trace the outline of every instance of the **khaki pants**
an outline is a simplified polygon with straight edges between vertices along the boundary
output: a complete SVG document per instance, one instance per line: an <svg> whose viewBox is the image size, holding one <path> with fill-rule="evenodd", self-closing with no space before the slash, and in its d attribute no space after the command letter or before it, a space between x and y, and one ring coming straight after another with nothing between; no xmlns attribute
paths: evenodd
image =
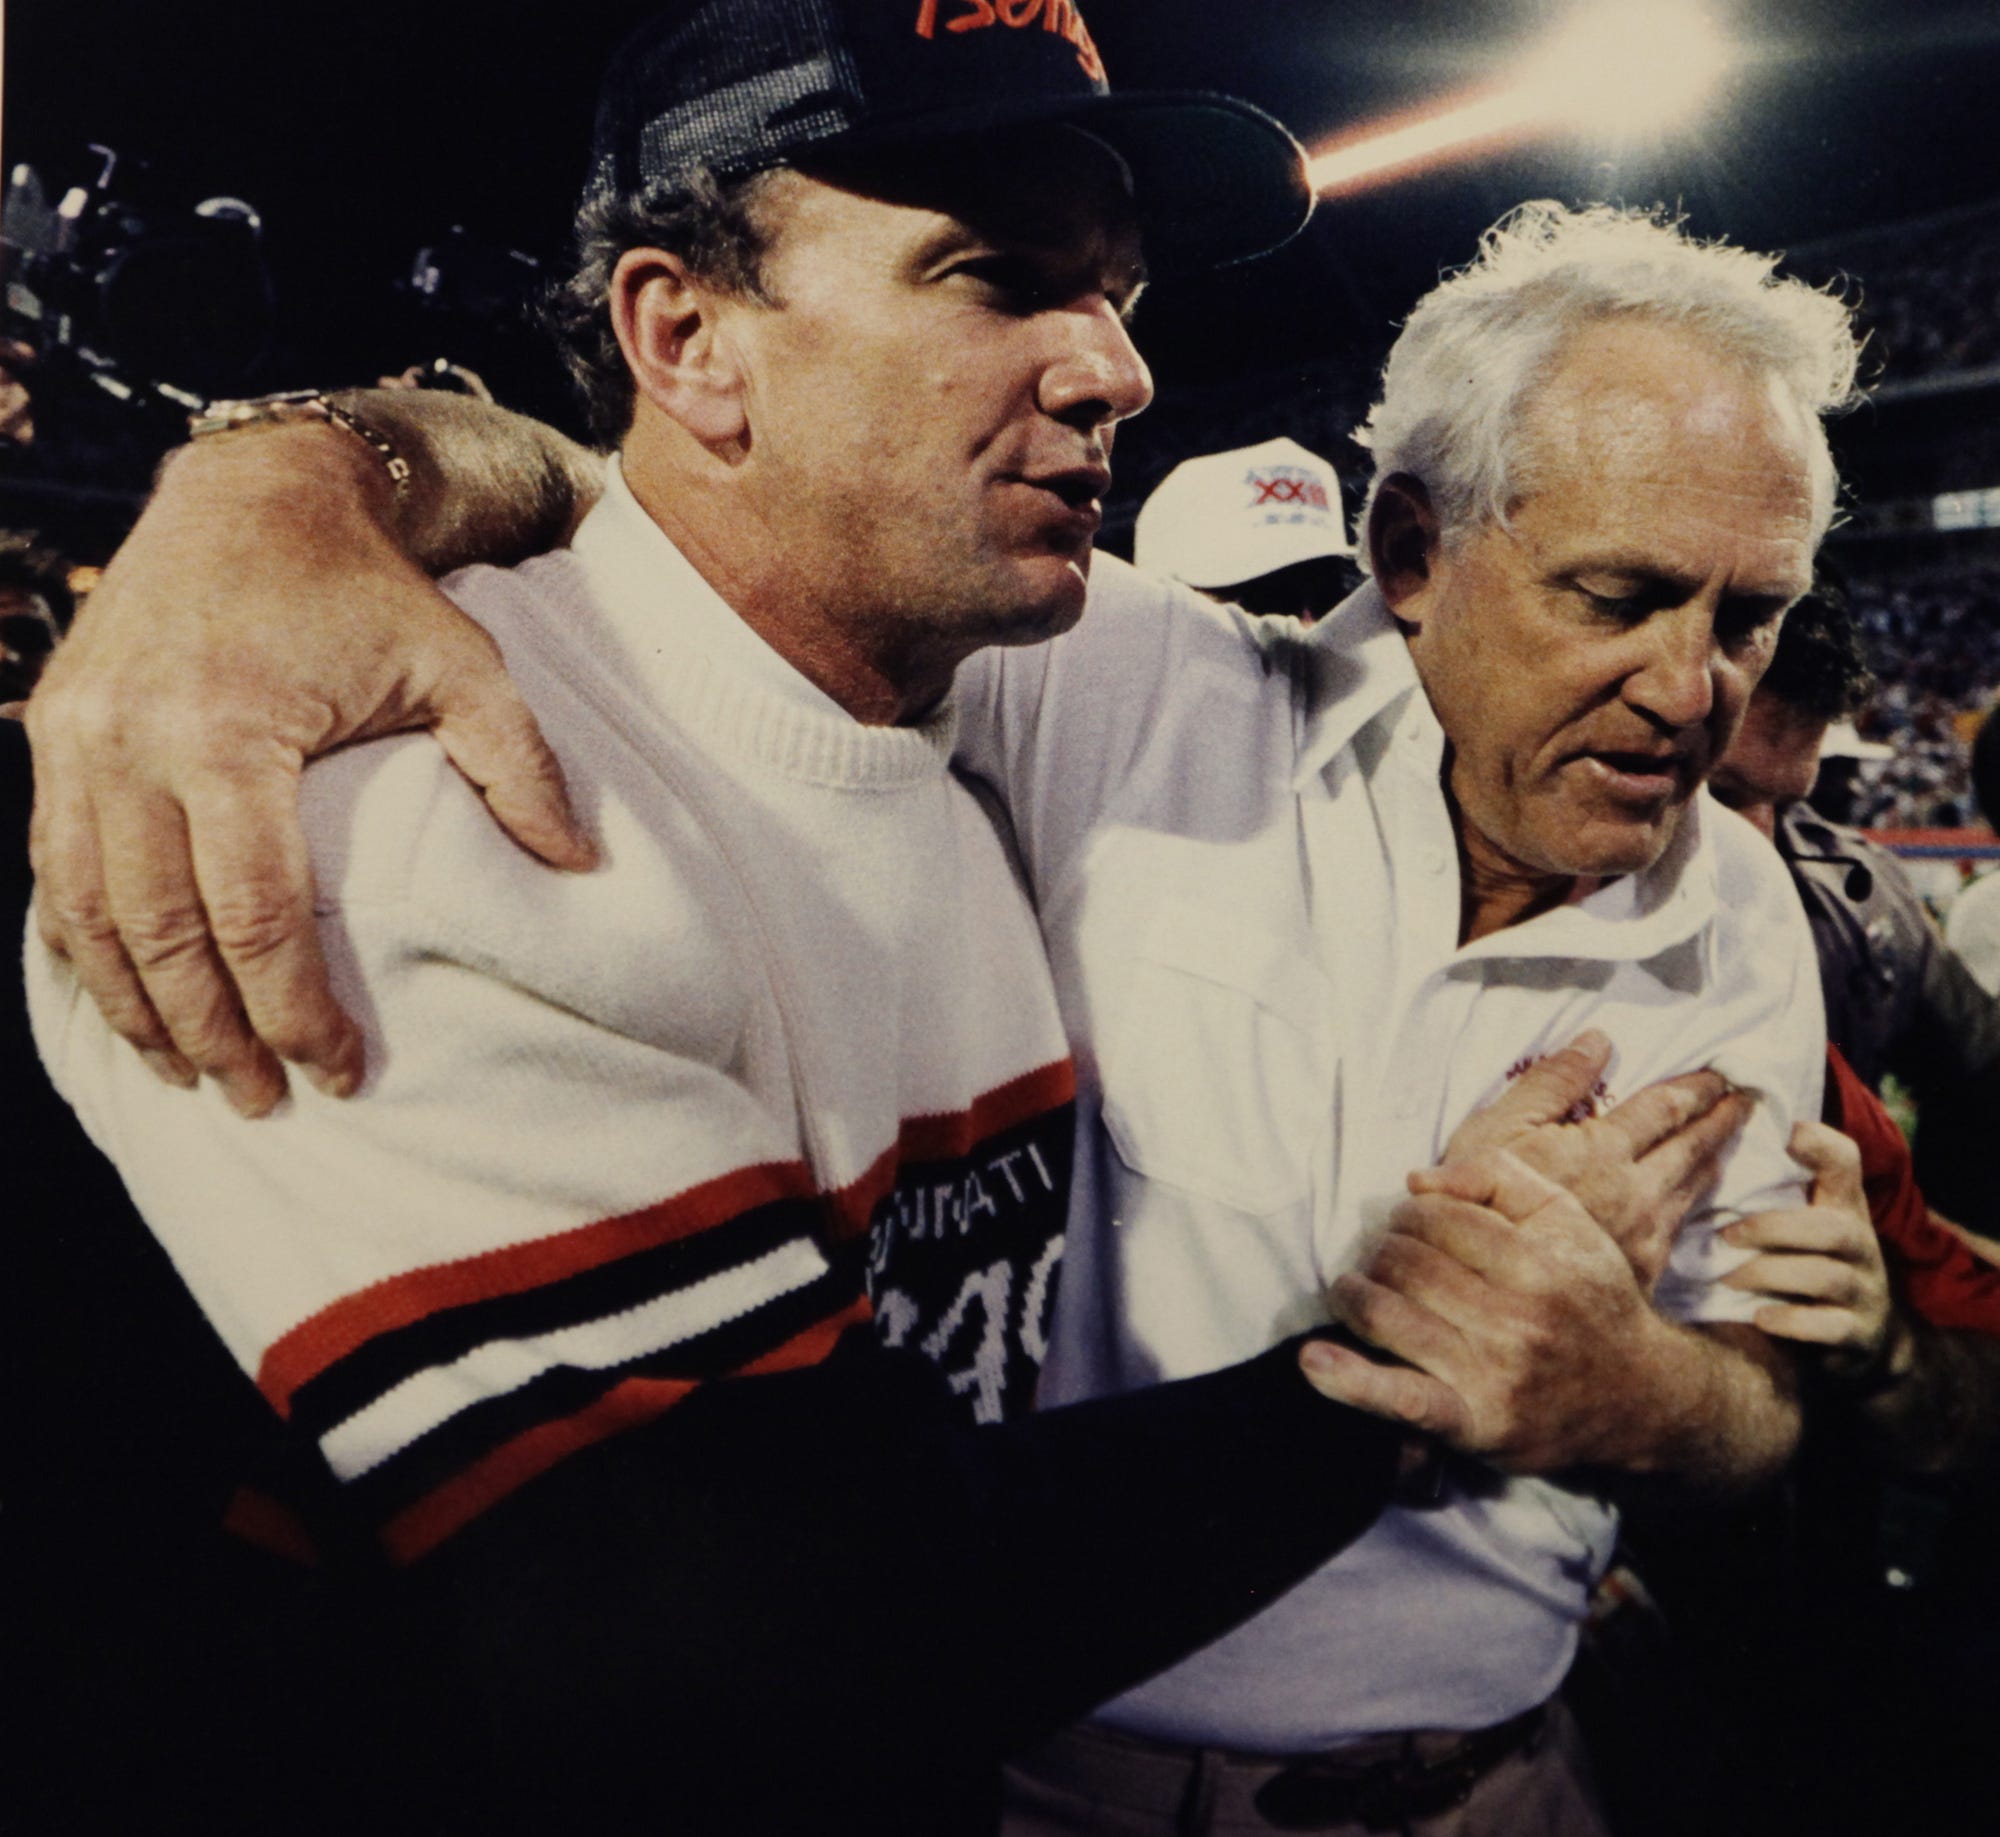
<svg viewBox="0 0 2000 1837"><path fill-rule="evenodd" d="M1283 1760L1153 1744L1078 1723L1008 1767L1002 1837L1068 1837L1081 1832L1120 1837L1229 1837L1284 1828L1268 1822L1253 1803L1258 1790L1287 1767ZM1527 1744L1502 1757L1474 1782L1463 1802L1432 1813L1370 1826L1352 1818L1314 1828L1343 1837L1386 1831L1409 1837L1609 1837L1590 1785L1589 1768L1574 1722L1558 1700L1550 1702L1543 1726ZM1388 1759L1404 1740L1390 1736L1351 1751L1358 1757ZM1427 1760L1451 1742L1447 1736L1417 1736L1411 1745Z"/></svg>

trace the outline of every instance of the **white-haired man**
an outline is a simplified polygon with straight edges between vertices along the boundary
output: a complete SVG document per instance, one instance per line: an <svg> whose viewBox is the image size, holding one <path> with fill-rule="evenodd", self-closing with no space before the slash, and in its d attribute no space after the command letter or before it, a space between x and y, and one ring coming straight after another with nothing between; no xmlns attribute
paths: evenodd
<svg viewBox="0 0 2000 1837"><path fill-rule="evenodd" d="M1655 1299L1679 1319L1739 1319L1712 1228L1782 1197L1790 1126L1818 1116L1819 1007L1811 948L1765 849L1694 795L1730 737L1832 511L1833 475L1818 417L1847 398L1854 354L1844 312L1740 251L1701 248L1647 220L1531 207L1489 237L1480 261L1420 302L1393 352L1367 433L1377 464L1364 537L1372 582L1305 642L1108 598L1060 648L1004 656L980 678L991 719L968 719L1014 815L1073 1034L1088 1041L1098 1112L1080 1144L1069 1278L1043 1397L1080 1396L1194 1368L1279 1325L1324 1284L1362 1335L1496 1409L1481 1285L1588 1284L1578 1269L1520 1269L1521 1242L1460 1217L1403 1218L1363 1271L1354 1267L1408 1160L1566 1030L1592 1023L1616 1042L1618 1084L1717 1062L1765 1095L1706 1228L1683 1232ZM1467 1788L1477 1829L1588 1827L1580 1804L1509 1780L1508 1735L1523 1743L1568 1665L1587 1587L1608 1558L1614 1515L1591 1488L1456 1479L1438 1510L1400 1509L1274 1608L1021 1765L1017 1828L1060 1831L1088 1799L1157 1800L1168 1782L1198 1783L1277 1823L1434 1815ZM1670 1395L1680 1343L1633 1317L1628 1369L1601 1394ZM1501 1467L1547 1469L1532 1441L1560 1412L1540 1379L1542 1411L1485 1443ZM1617 1428L1584 1464L1632 1470L1673 1463L1652 1424L1634 1444ZM1487 1731L1483 1748L1399 1784L1436 1729ZM1316 1354L1342 1395L1383 1398L1383 1375L1335 1347ZM1215 1749L1331 1758L1262 1775L1207 1764ZM1784 1442L1775 1400L1759 1459Z"/></svg>
<svg viewBox="0 0 2000 1837"><path fill-rule="evenodd" d="M1717 1284L1733 1257L1715 1235L1730 1216L1792 1197L1791 1125L1817 1113L1821 1037L1809 942L1780 870L1754 838L1695 798L1735 724L1830 517L1834 481L1819 418L1848 396L1855 352L1844 312L1740 251L1702 248L1644 218L1533 206L1490 236L1479 262L1426 298L1397 345L1369 431L1378 465L1365 539L1373 581L1309 637L1240 619L1098 561L1084 623L1056 645L976 661L958 680L965 757L1009 804L1080 1065L1077 1189L1043 1402L1128 1391L1242 1356L1317 1318L1328 1285L1345 1320L1406 1364L1386 1367L1323 1343L1307 1364L1329 1392L1443 1432L1491 1465L1453 1469L1434 1505L1391 1512L1352 1548L1228 1638L1120 1699L1017 1771L1017 1830L1347 1828L1458 1816L1424 1829L1592 1830L1596 1818L1551 1697L1616 1525L1601 1485L1506 1477L1549 1469L1742 1481L1769 1473L1789 1452L1797 1423L1783 1362L1739 1323L1751 1304ZM1675 1242L1652 1309L1640 1274L1502 1155L1398 1202L1407 1168L1429 1164L1484 1098L1584 1025L1607 1032L1620 1088L1717 1062L1762 1096L1709 1212Z"/></svg>

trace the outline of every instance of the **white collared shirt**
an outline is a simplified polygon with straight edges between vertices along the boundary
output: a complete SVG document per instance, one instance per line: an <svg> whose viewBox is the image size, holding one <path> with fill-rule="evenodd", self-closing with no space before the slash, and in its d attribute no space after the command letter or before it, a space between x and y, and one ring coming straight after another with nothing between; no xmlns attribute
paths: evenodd
<svg viewBox="0 0 2000 1837"><path fill-rule="evenodd" d="M1434 1163L1453 1128L1535 1058L1595 1025L1614 1040L1606 1103L1671 1073L1715 1064L1766 1098L1726 1166L1714 1207L1684 1228L1657 1300L1681 1319L1744 1318L1744 1297L1713 1282L1739 1259L1713 1233L1738 1212L1798 1200L1798 1172L1783 1149L1794 1120L1818 1115L1823 1026L1810 935L1776 854L1744 823L1702 798L1655 867L1462 949L1455 835L1440 785L1444 741L1400 633L1370 586L1313 631L1227 612L1098 557L1086 620L1057 644L978 659L960 678L962 749L1008 801L1048 942L1081 1081L1078 1167L1065 1276L1041 1400L1055 1404L1217 1368L1324 1318L1324 1287L1356 1264L1414 1168ZM1589 1589L1609 1557L1617 1520L1603 1500L1537 1480L1506 1480L1419 1513L1397 1509L1315 1576L1231 1635L1108 1707L1106 1721L1162 1739L1295 1754L1390 1729L1484 1727L1541 1701L1561 1682Z"/></svg>

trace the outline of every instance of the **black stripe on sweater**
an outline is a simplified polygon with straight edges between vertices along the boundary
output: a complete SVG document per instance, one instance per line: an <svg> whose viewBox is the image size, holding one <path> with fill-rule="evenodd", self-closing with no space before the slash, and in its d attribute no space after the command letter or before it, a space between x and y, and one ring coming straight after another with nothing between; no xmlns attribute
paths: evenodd
<svg viewBox="0 0 2000 1837"><path fill-rule="evenodd" d="M317 1439L418 1372L451 1364L482 1344L537 1336L622 1313L759 1258L791 1241L816 1240L825 1215L819 1201L796 1198L770 1202L688 1237L660 1244L526 1291L449 1308L373 1338L301 1386L292 1399L291 1419Z"/></svg>
<svg viewBox="0 0 2000 1837"><path fill-rule="evenodd" d="M702 1382L737 1370L851 1304L860 1290L855 1260L844 1256L839 1267L813 1282L698 1337L602 1371L566 1365L551 1368L512 1391L475 1402L346 1485L347 1498L370 1522L383 1523L495 1450L541 1424L574 1416L632 1376Z"/></svg>

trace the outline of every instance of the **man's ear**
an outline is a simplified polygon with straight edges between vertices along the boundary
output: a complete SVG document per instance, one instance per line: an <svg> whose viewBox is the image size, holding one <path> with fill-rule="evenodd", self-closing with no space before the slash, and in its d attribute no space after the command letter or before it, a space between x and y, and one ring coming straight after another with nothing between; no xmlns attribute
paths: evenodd
<svg viewBox="0 0 2000 1837"><path fill-rule="evenodd" d="M692 276L683 258L657 248L628 249L614 270L609 301L614 332L638 394L708 447L719 447L740 441L747 429L742 376L732 342L721 336L717 310L722 296Z"/></svg>
<svg viewBox="0 0 2000 1837"><path fill-rule="evenodd" d="M1391 612L1406 623L1420 624L1441 548L1441 526L1426 486L1412 474L1396 473L1381 481L1370 508L1366 538L1372 574Z"/></svg>

